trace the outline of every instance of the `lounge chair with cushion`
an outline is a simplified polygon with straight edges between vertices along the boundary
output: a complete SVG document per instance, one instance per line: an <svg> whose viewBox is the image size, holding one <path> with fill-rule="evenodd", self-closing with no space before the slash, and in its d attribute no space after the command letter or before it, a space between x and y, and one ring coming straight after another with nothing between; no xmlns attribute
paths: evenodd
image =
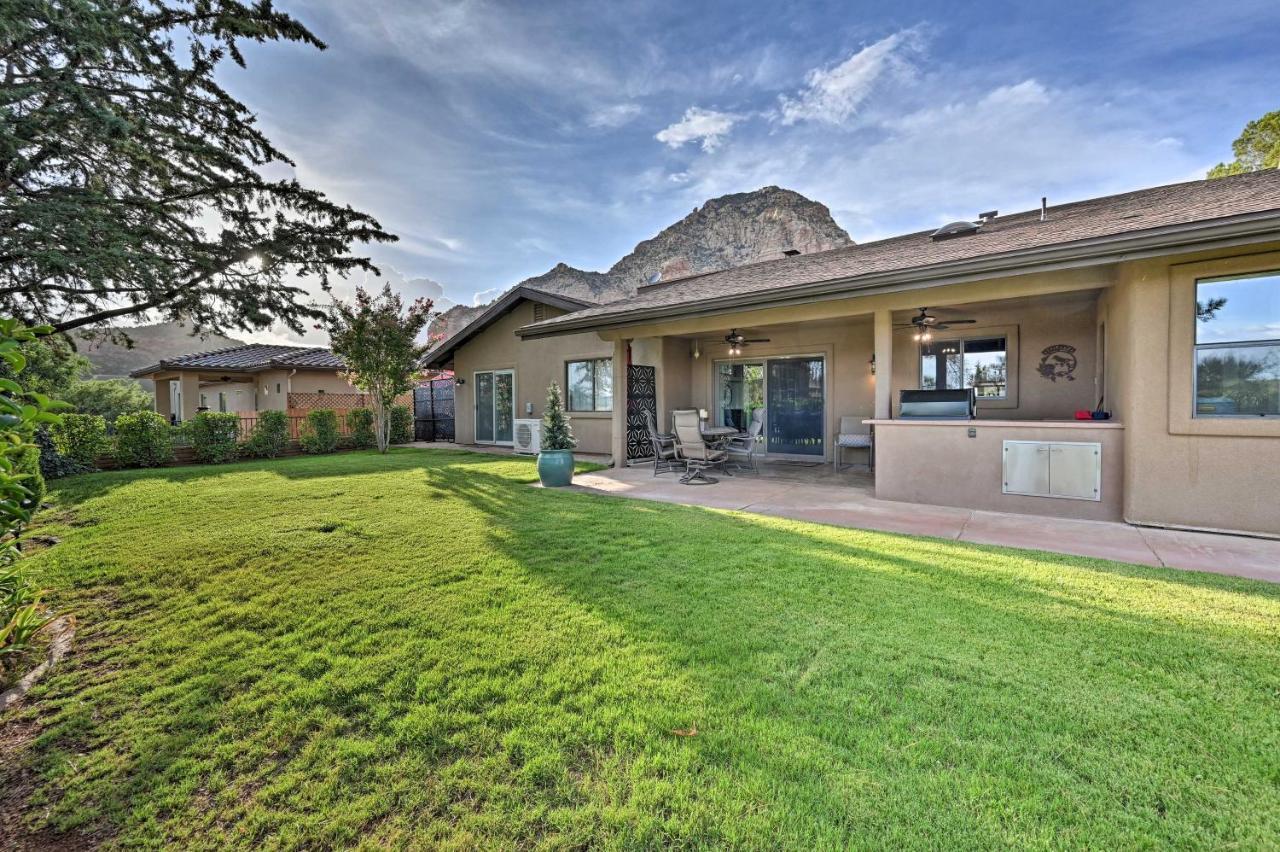
<svg viewBox="0 0 1280 852"><path fill-rule="evenodd" d="M712 483L718 481L704 473L709 468L723 464L727 456L724 450L709 448L701 433L698 412L693 410L673 411L673 425L677 441L676 447L677 457L685 465L686 473L679 481L684 484L691 484L695 482Z"/></svg>
<svg viewBox="0 0 1280 852"><path fill-rule="evenodd" d="M863 418L856 416L841 416L834 454L834 471L839 472L842 462L843 451L847 449L867 449L869 467L873 466L873 437L868 426L861 422Z"/></svg>

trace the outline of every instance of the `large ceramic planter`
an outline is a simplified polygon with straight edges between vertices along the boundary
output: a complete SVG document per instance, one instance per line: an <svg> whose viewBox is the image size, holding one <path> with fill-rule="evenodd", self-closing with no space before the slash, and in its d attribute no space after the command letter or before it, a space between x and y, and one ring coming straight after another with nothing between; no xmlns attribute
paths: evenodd
<svg viewBox="0 0 1280 852"><path fill-rule="evenodd" d="M563 487L571 484L574 466L573 450L544 450L537 455L537 468L540 481L544 487Z"/></svg>

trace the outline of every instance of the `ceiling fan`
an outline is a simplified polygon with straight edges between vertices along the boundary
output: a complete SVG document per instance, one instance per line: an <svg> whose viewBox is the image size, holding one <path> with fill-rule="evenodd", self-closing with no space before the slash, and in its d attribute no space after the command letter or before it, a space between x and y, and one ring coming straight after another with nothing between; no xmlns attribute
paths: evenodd
<svg viewBox="0 0 1280 852"><path fill-rule="evenodd" d="M761 343L770 342L770 338L746 338L736 327L726 335L724 339L729 348L729 355L740 355L743 347L752 343Z"/></svg>
<svg viewBox="0 0 1280 852"><path fill-rule="evenodd" d="M915 330L914 339L922 341L932 340L932 332L946 330L953 325L966 324L973 324L978 321L974 319L942 319L928 313L927 307L921 307L919 314L911 318L909 323L896 326L897 330Z"/></svg>

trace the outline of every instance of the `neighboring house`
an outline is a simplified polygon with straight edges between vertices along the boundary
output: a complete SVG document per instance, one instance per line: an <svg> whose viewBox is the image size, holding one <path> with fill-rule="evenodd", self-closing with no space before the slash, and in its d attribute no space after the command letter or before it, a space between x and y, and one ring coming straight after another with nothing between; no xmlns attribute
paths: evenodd
<svg viewBox="0 0 1280 852"><path fill-rule="evenodd" d="M361 393L343 378L344 361L325 348L250 344L215 351L178 356L130 373L132 377L152 379L155 383L155 410L175 422L192 418L200 410L234 412L246 415L263 410L298 411L318 407L324 396L331 398L335 409L350 408L360 404L354 395Z"/></svg>
<svg viewBox="0 0 1280 852"><path fill-rule="evenodd" d="M517 328L591 307L591 303L519 285L504 294L476 318L434 348L424 359L425 368L452 370L455 378L455 429L458 442L512 446L515 419L541 419L548 387L554 381L562 387L580 452L609 453L614 441L614 346L592 331L525 342L515 335Z"/></svg>
<svg viewBox="0 0 1280 852"><path fill-rule="evenodd" d="M505 314L448 348L461 378L477 391L502 385L497 369L516 375L516 399L540 404L546 380L560 378L574 359L612 357L612 429L574 419L593 450L607 433L616 465L644 453L626 399L654 410L665 427L674 408L706 409L714 422L741 426L752 407L764 407L766 454L788 460L829 461L841 416L855 416L875 430L875 490L884 499L1147 524L1280 534L1280 171L1166 186L1042 209L654 284L624 302L533 314L541 295L508 293ZM977 392L977 420L903 419L900 404L902 390L970 388ZM1107 421L1072 419L1100 403L1114 415ZM925 305L926 327L912 326ZM466 409L459 393L459 436Z"/></svg>

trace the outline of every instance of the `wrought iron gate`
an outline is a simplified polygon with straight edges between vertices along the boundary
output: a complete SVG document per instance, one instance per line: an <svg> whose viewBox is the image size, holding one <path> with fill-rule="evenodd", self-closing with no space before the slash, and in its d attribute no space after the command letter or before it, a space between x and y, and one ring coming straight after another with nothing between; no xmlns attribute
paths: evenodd
<svg viewBox="0 0 1280 852"><path fill-rule="evenodd" d="M626 457L628 461L653 458L652 445L649 438L645 414L650 414L657 418L656 391L656 372L653 366L631 364L627 368L627 382Z"/></svg>
<svg viewBox="0 0 1280 852"><path fill-rule="evenodd" d="M453 379L436 379L414 389L414 437L416 441L455 441L455 387Z"/></svg>

